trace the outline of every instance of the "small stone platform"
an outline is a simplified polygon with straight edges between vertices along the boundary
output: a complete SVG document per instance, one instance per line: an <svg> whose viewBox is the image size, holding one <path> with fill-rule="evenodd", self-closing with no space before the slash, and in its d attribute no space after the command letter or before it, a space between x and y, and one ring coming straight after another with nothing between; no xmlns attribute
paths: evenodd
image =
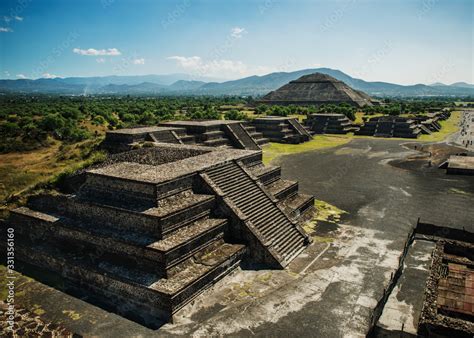
<svg viewBox="0 0 474 338"><path fill-rule="evenodd" d="M306 142L313 138L306 128L295 118L272 116L266 116L268 117L257 118L251 121L256 130L261 133L272 142L283 143L289 143L296 144Z"/></svg>
<svg viewBox="0 0 474 338"><path fill-rule="evenodd" d="M354 135L362 135L378 137L384 137L388 138L392 137L405 138L418 138L422 132L422 128L420 126L415 120L407 118L390 116L383 116L381 117L374 117L364 123L359 130L355 131Z"/></svg>
<svg viewBox="0 0 474 338"><path fill-rule="evenodd" d="M260 145L267 143L268 139L258 132L245 121L217 120L194 120L190 121L175 121L163 123L158 126L121 129L107 132L103 147L111 153L116 153L138 148L147 142L158 142L180 144L199 145L211 147L231 148L253 150L261 150Z"/></svg>
<svg viewBox="0 0 474 338"><path fill-rule="evenodd" d="M446 162L442 163L438 168L446 169L446 174L465 175L474 175L474 156L465 156L451 155Z"/></svg>
<svg viewBox="0 0 474 338"><path fill-rule="evenodd" d="M305 125L307 129L311 132L315 134L346 134L350 132L353 132L359 129L358 127L354 127L353 122L347 117L343 114L310 114L305 121Z"/></svg>

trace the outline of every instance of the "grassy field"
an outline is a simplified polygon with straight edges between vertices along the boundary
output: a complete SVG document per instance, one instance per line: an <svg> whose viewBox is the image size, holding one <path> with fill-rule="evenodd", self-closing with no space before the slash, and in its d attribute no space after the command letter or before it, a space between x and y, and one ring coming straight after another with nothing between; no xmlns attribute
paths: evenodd
<svg viewBox="0 0 474 338"><path fill-rule="evenodd" d="M345 144L349 142L353 139L366 138L375 139L370 136L361 136L350 133L345 135L315 135L312 141L300 144L287 144L273 143L263 146L263 162L267 165L281 156L315 150L330 148ZM458 130L461 112L457 111L452 113L451 117L447 120L441 121L442 129L438 132L428 135L422 135L415 141L428 142L439 142L445 140L450 135ZM390 138L390 140L395 140L408 141L411 139L399 138ZM362 119L363 113L358 113L358 118Z"/></svg>
<svg viewBox="0 0 474 338"><path fill-rule="evenodd" d="M58 141L53 141L50 147L28 152L18 152L14 153L0 154L0 201L5 201L9 196L21 194L39 184L48 182L58 175L66 171L72 171L97 160L103 158L104 154L93 149L100 142L101 138L97 138L70 145L63 145Z"/></svg>
<svg viewBox="0 0 474 338"><path fill-rule="evenodd" d="M439 142L444 140L450 135L454 133L458 130L461 116L461 111L455 111L451 114L450 118L444 121L440 121L441 126L442 126L441 130L430 135L421 135L418 140L426 142Z"/></svg>
<svg viewBox="0 0 474 338"><path fill-rule="evenodd" d="M290 144L270 143L264 146L263 147L263 163L268 164L276 159L281 156L298 153L329 148L335 147L350 142L351 138L350 136L342 135L315 135L311 141L305 143L299 144Z"/></svg>

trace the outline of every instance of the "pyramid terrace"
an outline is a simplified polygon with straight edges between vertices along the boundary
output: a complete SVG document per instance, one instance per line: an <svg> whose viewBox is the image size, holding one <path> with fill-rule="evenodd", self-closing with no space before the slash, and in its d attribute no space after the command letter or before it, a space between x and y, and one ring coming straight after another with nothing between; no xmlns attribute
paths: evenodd
<svg viewBox="0 0 474 338"><path fill-rule="evenodd" d="M151 327L158 326L157 320L171 321L174 314L206 288L224 277L243 261L276 269L282 269L304 250L311 240L299 225L311 216L314 209L314 196L298 193L298 182L281 179L281 168L274 166L263 166L261 151L218 148L155 142L153 146L111 155L104 163L79 173L70 179L70 189L75 191L68 194L42 195L31 198L26 206L13 210L7 224L14 229L17 237L16 258L30 266L42 268L57 274L67 282L67 291L84 296L90 296L122 315ZM173 130L150 128L147 133Z"/></svg>

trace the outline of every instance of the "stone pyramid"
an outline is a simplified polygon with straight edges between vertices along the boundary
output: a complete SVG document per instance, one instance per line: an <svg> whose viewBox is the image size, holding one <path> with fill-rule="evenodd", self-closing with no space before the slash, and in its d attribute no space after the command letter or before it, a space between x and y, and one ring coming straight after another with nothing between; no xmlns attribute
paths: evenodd
<svg viewBox="0 0 474 338"><path fill-rule="evenodd" d="M359 107L373 105L372 99L365 93L355 90L344 83L328 75L320 73L315 73L306 75L292 81L276 90L269 93L262 98L258 103L289 105L289 104L302 105L315 105L332 104L347 103Z"/></svg>

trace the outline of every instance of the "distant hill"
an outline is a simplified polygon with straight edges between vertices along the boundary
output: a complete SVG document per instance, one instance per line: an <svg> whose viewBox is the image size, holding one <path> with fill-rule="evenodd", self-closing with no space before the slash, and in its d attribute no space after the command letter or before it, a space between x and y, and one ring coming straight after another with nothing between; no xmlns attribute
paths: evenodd
<svg viewBox="0 0 474 338"><path fill-rule="evenodd" d="M338 70L327 68L315 68L289 72L277 72L261 76L251 76L236 80L219 82L219 80L204 77L196 78L188 74L152 75L128 76L82 77L28 80L29 79L9 80L0 80L0 93L35 93L81 95L86 94L147 95L242 95L262 96L302 76L318 72L329 75L345 83L354 89L362 91L372 96L401 96L406 97L429 96L474 96L474 85L462 82L446 85L439 82L431 85L419 84L406 86L384 82L370 82L352 77Z"/></svg>

